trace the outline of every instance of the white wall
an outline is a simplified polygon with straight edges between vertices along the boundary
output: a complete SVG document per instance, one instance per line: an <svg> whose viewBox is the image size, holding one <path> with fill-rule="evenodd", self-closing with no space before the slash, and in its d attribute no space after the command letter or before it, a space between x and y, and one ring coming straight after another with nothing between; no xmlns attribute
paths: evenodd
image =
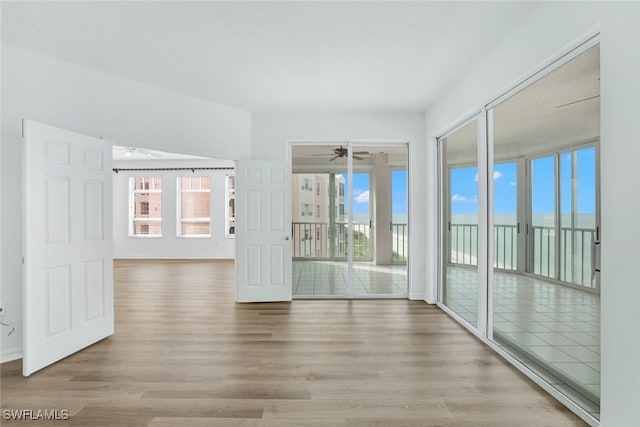
<svg viewBox="0 0 640 427"><path fill-rule="evenodd" d="M534 71L598 25L601 33L601 129L602 237L601 358L602 379L601 426L640 426L640 299L640 223L637 216L640 211L640 169L637 164L640 156L640 3L595 3L585 2L565 3L545 2L537 5L528 19L499 46L487 47L487 54L471 70L466 77L428 110L426 116L426 134L429 139L427 198L429 206L436 206L437 201L434 170L436 154L432 138L469 112L480 108L494 97ZM436 273L435 243L428 248L428 283L435 283ZM436 233L435 217L430 217L427 235ZM427 298L435 297L435 286L427 290Z"/></svg>
<svg viewBox="0 0 640 427"><path fill-rule="evenodd" d="M387 141L409 142L409 219L410 223L409 250L410 299L424 299L425 267L425 234L424 213L427 209L425 202L423 186L426 179L425 157L424 114L420 113L257 113L252 115L252 158L258 160L288 160L288 141L366 141L371 143Z"/></svg>
<svg viewBox="0 0 640 427"><path fill-rule="evenodd" d="M225 218L226 209L225 180L227 175L235 175L235 170L203 170L194 172L188 171L121 171L113 176L113 257L119 259L233 259L235 255L235 238L225 236L226 223ZM211 226L211 237L177 237L177 178L182 176L209 176L211 180L210 204ZM162 176L162 237L129 237L129 178L140 176ZM114 161L113 168L165 168L188 167L236 167L233 162L193 160L187 161L153 160L137 161Z"/></svg>
<svg viewBox="0 0 640 427"><path fill-rule="evenodd" d="M251 117L248 113L214 104L34 53L4 44L2 48L2 169L2 235L1 294L8 311L4 319L18 327L12 336L3 338L0 361L20 357L22 345L21 311L22 257L21 215L21 118L27 118L64 128L96 136L106 135L126 145L231 160L250 157Z"/></svg>

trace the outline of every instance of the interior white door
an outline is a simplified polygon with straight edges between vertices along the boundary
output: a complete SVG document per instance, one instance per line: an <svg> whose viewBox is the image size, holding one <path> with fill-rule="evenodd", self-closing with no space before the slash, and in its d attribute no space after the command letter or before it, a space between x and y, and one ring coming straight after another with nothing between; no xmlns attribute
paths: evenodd
<svg viewBox="0 0 640 427"><path fill-rule="evenodd" d="M113 291L112 229L111 208L112 204L111 145L99 139L26 120L23 122L24 162L24 275L23 300L23 375L28 375L112 334L114 330Z"/></svg>
<svg viewBox="0 0 640 427"><path fill-rule="evenodd" d="M290 166L288 162L241 160L236 164L236 298L237 302L288 301L292 300L291 249L290 231L291 223L291 179Z"/></svg>

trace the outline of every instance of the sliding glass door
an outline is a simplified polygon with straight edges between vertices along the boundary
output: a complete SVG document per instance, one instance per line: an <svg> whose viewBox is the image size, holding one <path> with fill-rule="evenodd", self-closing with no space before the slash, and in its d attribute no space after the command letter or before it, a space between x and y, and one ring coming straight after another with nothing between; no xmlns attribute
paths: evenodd
<svg viewBox="0 0 640 427"><path fill-rule="evenodd" d="M479 288L478 275L478 172L477 151L478 141L477 120L473 120L463 127L440 139L439 148L441 155L441 170L444 178L441 189L442 217L442 257L441 261L443 301L453 311L474 326L478 327Z"/></svg>
<svg viewBox="0 0 640 427"><path fill-rule="evenodd" d="M529 85L507 93L490 105L474 120L439 138L441 193L441 304L464 320L465 324L496 344L597 420L599 416L600 388L600 304L599 247L600 242L599 203L600 92L599 45L592 44L550 70L532 79Z"/></svg>
<svg viewBox="0 0 640 427"><path fill-rule="evenodd" d="M292 198L293 272L293 295L298 298L318 297L323 298L406 296L408 289L408 230L407 213L408 193L407 144L381 145L345 143L328 145L308 144L296 144L292 146L293 194Z"/></svg>
<svg viewBox="0 0 640 427"><path fill-rule="evenodd" d="M599 410L600 358L600 302L595 248L599 239L597 181L599 133L599 48L594 46L491 108L488 113L492 139L487 142L493 147L493 233L494 259L493 279L489 287L493 302L488 312L493 326L488 335L505 350L597 418ZM512 268L504 261L512 235L501 230L507 216L516 232L515 244L525 250L525 261ZM513 171L504 168L510 164L525 170Z"/></svg>

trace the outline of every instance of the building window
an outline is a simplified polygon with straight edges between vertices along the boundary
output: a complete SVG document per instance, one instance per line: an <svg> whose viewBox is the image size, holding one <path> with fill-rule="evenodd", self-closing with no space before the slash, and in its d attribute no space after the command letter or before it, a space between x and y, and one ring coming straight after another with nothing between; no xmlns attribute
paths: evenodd
<svg viewBox="0 0 640 427"><path fill-rule="evenodd" d="M339 196L344 196L344 183L340 182L342 183L339 183Z"/></svg>
<svg viewBox="0 0 640 427"><path fill-rule="evenodd" d="M189 177L177 177L178 189L177 207L178 217L178 225L177 223L178 236L185 237L210 237L211 220L210 209L210 188L211 176L189 176Z"/></svg>
<svg viewBox="0 0 640 427"><path fill-rule="evenodd" d="M320 183L316 183L316 195L319 196L320 194Z"/></svg>
<svg viewBox="0 0 640 427"><path fill-rule="evenodd" d="M131 194L129 210L130 214L130 225L129 236L162 236L162 182L161 177L131 177L129 181Z"/></svg>
<svg viewBox="0 0 640 427"><path fill-rule="evenodd" d="M226 202L225 235L228 237L233 237L235 234L235 175L226 175L225 191L226 197Z"/></svg>
<svg viewBox="0 0 640 427"><path fill-rule="evenodd" d="M313 191L312 187L310 184L310 180L307 178L303 178L303 183L301 187L302 190L311 191Z"/></svg>
<svg viewBox="0 0 640 427"><path fill-rule="evenodd" d="M316 218L318 218L319 220L320 216L320 205L316 205Z"/></svg>
<svg viewBox="0 0 640 427"><path fill-rule="evenodd" d="M312 216L311 205L309 204L303 204L302 207L301 212L301 216Z"/></svg>
<svg viewBox="0 0 640 427"><path fill-rule="evenodd" d="M345 207L344 203L340 203L339 206L339 215L344 216L345 212Z"/></svg>

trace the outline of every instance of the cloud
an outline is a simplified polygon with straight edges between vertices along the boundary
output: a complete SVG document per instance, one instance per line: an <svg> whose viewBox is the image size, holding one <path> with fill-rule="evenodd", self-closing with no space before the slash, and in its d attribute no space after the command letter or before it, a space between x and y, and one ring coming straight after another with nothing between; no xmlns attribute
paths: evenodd
<svg viewBox="0 0 640 427"><path fill-rule="evenodd" d="M508 185L515 186L517 185L517 182L515 181L512 181L508 183L510 184Z"/></svg>
<svg viewBox="0 0 640 427"><path fill-rule="evenodd" d="M477 202L477 197L471 198L457 194L453 194L451 201L454 202L469 203L473 203Z"/></svg>
<svg viewBox="0 0 640 427"><path fill-rule="evenodd" d="M495 180L499 179L504 176L503 175L502 173L498 171L494 171L493 175L493 179ZM475 181L477 182L478 180L478 174L476 173L474 180Z"/></svg>
<svg viewBox="0 0 640 427"><path fill-rule="evenodd" d="M360 190L358 191L354 191L354 201L357 203L369 203L369 191L364 191Z"/></svg>

